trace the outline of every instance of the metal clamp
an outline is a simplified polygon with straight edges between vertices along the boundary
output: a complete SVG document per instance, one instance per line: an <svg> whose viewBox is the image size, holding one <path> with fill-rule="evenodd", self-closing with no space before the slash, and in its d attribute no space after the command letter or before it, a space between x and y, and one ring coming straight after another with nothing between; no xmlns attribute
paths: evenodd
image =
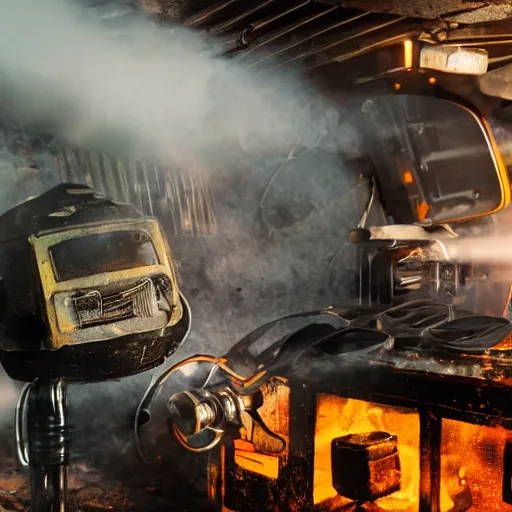
<svg viewBox="0 0 512 512"><path fill-rule="evenodd" d="M15 438L17 459L21 466L25 467L29 466L28 445L28 440L24 437L26 410L26 406L32 385L32 382L24 386L20 394L15 411Z"/></svg>

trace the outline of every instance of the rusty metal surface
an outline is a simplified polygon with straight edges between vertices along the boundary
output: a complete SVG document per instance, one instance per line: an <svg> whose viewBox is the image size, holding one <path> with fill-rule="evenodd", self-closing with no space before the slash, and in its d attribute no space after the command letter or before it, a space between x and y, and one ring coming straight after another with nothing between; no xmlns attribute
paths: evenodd
<svg viewBox="0 0 512 512"><path fill-rule="evenodd" d="M434 43L455 41L465 46L482 45L489 55L489 64L497 65L510 60L505 39L512 33L512 0L502 0L498 3L430 0L409 2L398 0L342 0L338 2L331 0L253 0L246 2L239 0L228 0L217 2L210 0L139 0L145 9L161 21L181 23L221 42L223 53L239 58L253 70L258 71L294 66L316 73L323 73L318 69L330 64L350 61L382 46L397 44L406 38L421 36L422 41Z"/></svg>
<svg viewBox="0 0 512 512"><path fill-rule="evenodd" d="M391 13L401 15L434 19L441 17L462 23L478 23L506 19L512 17L512 0L490 0L473 2L462 0L342 0L338 2L333 0L325 0L321 3L337 5L344 7L355 8L376 12ZM214 3L213 1L197 0L139 0L144 9L154 14L163 15L171 19L180 20L184 17L200 10L205 7Z"/></svg>
<svg viewBox="0 0 512 512"><path fill-rule="evenodd" d="M379 12L386 12L409 16L415 16L432 19L440 17L465 23L476 23L485 21L498 20L512 16L512 2L509 0L498 0L479 2L470 2L462 0L353 0L341 0L341 5L347 7L359 8Z"/></svg>

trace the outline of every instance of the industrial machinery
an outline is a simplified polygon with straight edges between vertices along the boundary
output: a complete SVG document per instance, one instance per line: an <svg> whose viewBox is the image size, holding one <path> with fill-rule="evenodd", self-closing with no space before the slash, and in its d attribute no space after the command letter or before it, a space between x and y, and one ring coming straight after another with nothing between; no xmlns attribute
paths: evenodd
<svg viewBox="0 0 512 512"><path fill-rule="evenodd" d="M0 361L10 378L29 383L21 394L16 415L16 438L20 463L30 466L31 488L31 511L66 510L66 468L68 463L70 434L66 411L66 384L70 382L93 382L133 375L155 367L160 364L181 345L189 329L191 312L177 285L171 252L158 222L129 205L115 203L83 185L63 184L10 210L0 218Z"/></svg>
<svg viewBox="0 0 512 512"><path fill-rule="evenodd" d="M157 378L138 407L135 429L143 458L148 458L143 439L158 439L160 457L163 443L175 440L191 453L209 453L208 490L212 502L222 511L283 510L394 511L445 512L512 510L510 486L512 412L508 406L510 391L510 322L501 316L510 298L510 283L492 282L491 266L455 261L446 247L455 238L494 231L496 215L511 203L510 179L502 143L498 141L492 123L506 118L511 96L505 84L510 73L510 21L475 26L458 20L457 13L447 19L418 19L396 12L398 3L374 2L375 13L362 11L358 2L312 2L233 2L213 5L184 19L184 24L222 40L225 54L262 73L300 66L304 74L342 104L351 120L357 122L371 164L367 179L372 191L370 201L350 239L359 249L359 306L351 308L333 308L278 320L247 335L223 357L199 355L183 361ZM368 226L369 210L379 197L387 218L385 225Z"/></svg>
<svg viewBox="0 0 512 512"><path fill-rule="evenodd" d="M503 314L510 294L510 284L497 281L491 273L491 261L478 265L454 257L447 247L458 238L491 234L497 230L494 214L509 204L511 194L508 173L487 123L477 110L446 99L427 96L405 94L376 96L362 101L359 120L365 138L367 153L375 163L374 187L373 194L379 197L391 224L367 227L364 220L350 234L350 241L359 245L359 300L361 304L380 303L390 305L414 296L443 300L467 301L465 307L497 315ZM494 278L494 295L499 288L499 298L484 311L476 294ZM372 208L373 196L367 208Z"/></svg>
<svg viewBox="0 0 512 512"><path fill-rule="evenodd" d="M360 247L359 304L378 302L388 305L417 295L449 300L463 294L469 308L501 316L510 296L510 283L493 281L489 269L456 264L446 257L429 259L432 253L442 251L443 239L490 231L495 228L495 215L507 207L511 198L507 141L496 136L499 124L509 125L511 95L507 85L512 67L510 63L510 20L486 21L479 6L448 2L417 6L409 2L341 2L327 1L263 2L255 0L248 3L235 0L208 6L190 1L178 22L201 32L207 38L214 38L219 52L248 66L250 70L261 74L300 69L305 77L340 104L365 141L364 151L369 161L368 183L385 210L387 225L374 227L362 222L349 237ZM431 16L414 17L412 13L431 12Z"/></svg>
<svg viewBox="0 0 512 512"><path fill-rule="evenodd" d="M275 510L398 511L438 512L512 510L510 483L512 434L512 411L509 406L512 325L504 318L478 315L450 305L431 301L414 301L390 308L353 308L318 311L277 320L247 335L223 357L194 356L166 371L148 391L139 407L136 431L139 440L153 435L154 422L163 421L158 409L166 409L168 444L174 436L184 448L194 453L208 451L208 494L217 511ZM171 394L166 392L172 379L179 379L182 389Z"/></svg>
<svg viewBox="0 0 512 512"><path fill-rule="evenodd" d="M230 0L191 14L184 24L220 39L219 50L260 72L300 65L305 74L332 96L340 96L361 126L369 155L372 198L379 196L389 220L385 226L367 226L365 212L351 239L360 249L359 307L317 311L280 320L252 332L223 357L199 355L177 364L155 381L140 404L134 427L139 440L156 425L190 452L209 452L209 492L211 500L222 510L313 510L446 512L512 510L511 488L510 323L501 317L476 315L470 295L490 280L490 269L453 261L445 250L446 240L493 229L493 216L510 204L510 177L490 122L507 114L510 30L506 23L476 27L453 19L418 19L392 12L377 13L342 7L338 2ZM1 362L12 378L35 383L25 390L18 409L17 430L21 460L32 466L33 510L64 509L68 438L65 408L65 382L118 378L154 367L177 348L187 333L190 316L185 300L180 296L163 236L157 225L131 209L99 198L86 188L66 184L0 217L2 320ZM167 384L178 374L185 383L180 392L166 394ZM510 287L505 285L497 303L504 307Z"/></svg>

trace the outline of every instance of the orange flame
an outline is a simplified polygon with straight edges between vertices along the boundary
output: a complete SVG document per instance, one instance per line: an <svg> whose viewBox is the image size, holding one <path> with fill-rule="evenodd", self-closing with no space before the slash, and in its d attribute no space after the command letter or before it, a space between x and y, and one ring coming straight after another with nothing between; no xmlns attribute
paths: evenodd
<svg viewBox="0 0 512 512"><path fill-rule="evenodd" d="M331 444L334 439L346 435L377 431L384 431L397 436L401 471L401 489L375 501L380 511L399 512L418 512L420 495L420 426L418 410L388 406L321 393L317 398L316 422L315 427L313 502L318 510L333 511L350 504L352 500L339 495L333 486L331 452ZM503 502L502 493L505 443L512 442L512 432L500 426L490 427L443 419L441 445L441 479L440 512L462 510L460 503L471 499L470 512L512 512L512 506ZM288 456L287 451L280 453L272 453L273 447L257 434L250 442L242 439L235 442L235 461L237 466L272 479L278 478L279 460ZM270 428L288 439L289 417L289 388L265 389L265 405L261 411Z"/></svg>

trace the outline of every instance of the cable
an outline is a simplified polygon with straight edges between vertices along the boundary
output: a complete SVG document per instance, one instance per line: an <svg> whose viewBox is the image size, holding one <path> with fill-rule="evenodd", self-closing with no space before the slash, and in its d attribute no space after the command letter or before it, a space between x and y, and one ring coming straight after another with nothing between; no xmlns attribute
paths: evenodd
<svg viewBox="0 0 512 512"><path fill-rule="evenodd" d="M360 217L357 227L359 229L365 229L368 218L372 210L377 191L376 181L372 179L369 181L372 185L370 197ZM329 263L325 280L327 288L332 294L336 294L338 292L332 288L331 281L331 273L334 263L349 245L349 241L345 241L332 258ZM362 182L353 187L346 195L351 192L356 190L367 182Z"/></svg>
<svg viewBox="0 0 512 512"><path fill-rule="evenodd" d="M416 300L407 302L397 306L389 308L376 315L377 321L380 323L379 328L383 330L390 331L396 335L422 335L429 330L455 318L455 312L454 307L450 305L427 300Z"/></svg>
<svg viewBox="0 0 512 512"><path fill-rule="evenodd" d="M429 330L425 335L426 340L436 347L445 350L472 355L480 355L491 349L508 335L512 332L512 325L507 319L503 318L483 316L476 316L455 320Z"/></svg>
<svg viewBox="0 0 512 512"><path fill-rule="evenodd" d="M369 314L357 315L361 308L353 309L356 313L352 321L344 319L342 315L350 311L321 310L291 315L269 322L245 336L222 358L205 355L197 355L180 362L168 369L152 383L139 407L136 418L136 436L138 453L144 461L139 439L138 420L143 404L166 378L188 364L206 362L213 365L202 387L208 385L216 371L222 370L229 378L235 388L244 393L250 392L251 388L278 375L283 376L306 353L311 350L324 357L341 357L357 354L377 354L382 351L392 351L395 347L395 336L406 336L422 339L437 349L473 355L485 353L512 332L512 324L505 318L474 316L450 305L427 300L416 300ZM333 315L342 323L338 328L326 323L313 322L274 343L253 360L255 368L253 375L243 376L233 369L231 363L239 363L249 352L249 348L273 327L288 319L315 317L326 314ZM179 443L188 450L197 453L209 450L218 444L224 435L222 430L209 428L215 432L214 439L204 446L194 447L177 427L173 425L173 431ZM361 325L350 325L359 320ZM378 328L368 327L374 325Z"/></svg>

